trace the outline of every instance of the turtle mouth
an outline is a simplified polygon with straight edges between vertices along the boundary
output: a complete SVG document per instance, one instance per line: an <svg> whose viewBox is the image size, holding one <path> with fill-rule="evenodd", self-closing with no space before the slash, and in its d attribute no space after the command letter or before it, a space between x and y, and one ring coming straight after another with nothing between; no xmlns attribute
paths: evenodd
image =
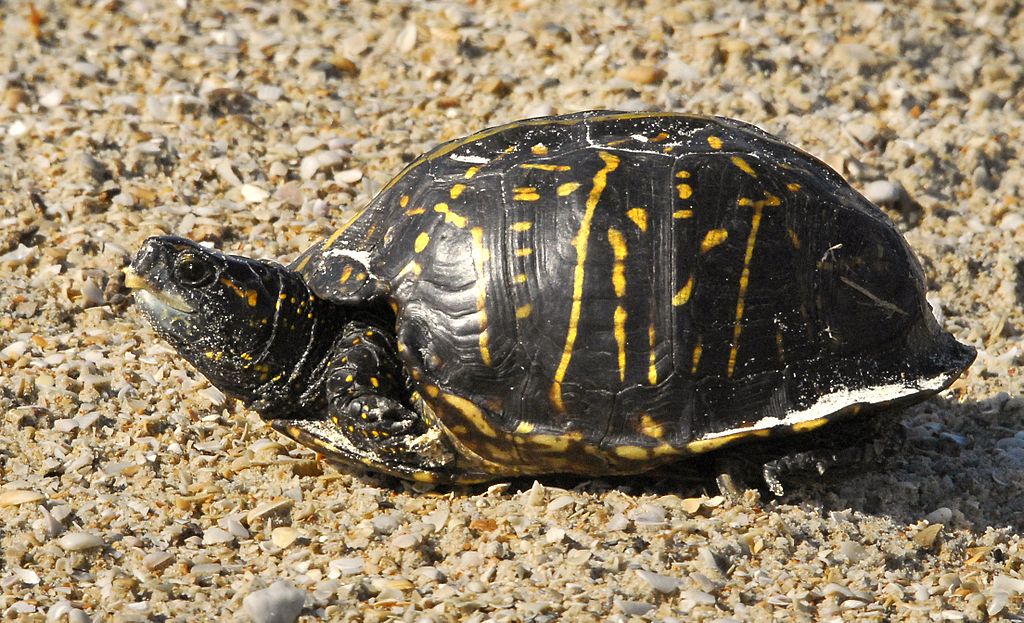
<svg viewBox="0 0 1024 623"><path fill-rule="evenodd" d="M136 295L143 306L151 310L167 312L171 310L191 315L195 310L179 296L167 292L156 287L148 280L137 273L130 267L123 270L125 277L125 286L136 291Z"/></svg>

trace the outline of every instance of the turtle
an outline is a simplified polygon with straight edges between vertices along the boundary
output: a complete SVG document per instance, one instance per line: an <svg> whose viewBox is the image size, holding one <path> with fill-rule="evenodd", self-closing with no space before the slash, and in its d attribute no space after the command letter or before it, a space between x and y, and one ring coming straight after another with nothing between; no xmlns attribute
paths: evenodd
<svg viewBox="0 0 1024 623"><path fill-rule="evenodd" d="M948 387L973 361L976 351L939 327L926 300L922 267L893 222L825 163L752 125L724 117L668 112L592 111L515 121L441 144L413 160L356 215L286 265L232 255L174 235L147 238L124 279L155 331L216 386L254 410L276 430L344 466L430 483L468 483L539 474L614 475L637 474L746 441L773 440L920 401Z"/></svg>

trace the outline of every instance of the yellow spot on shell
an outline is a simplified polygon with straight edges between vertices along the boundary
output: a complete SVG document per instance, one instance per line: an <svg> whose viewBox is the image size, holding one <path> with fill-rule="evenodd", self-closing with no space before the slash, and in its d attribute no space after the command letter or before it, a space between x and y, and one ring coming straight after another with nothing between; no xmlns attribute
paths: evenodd
<svg viewBox="0 0 1024 623"><path fill-rule="evenodd" d="M656 337L654 324L650 324L648 333L649 341L649 357L648 378L648 382L651 386L657 384L658 380L658 376L656 364L656 360L655 339Z"/></svg>
<svg viewBox="0 0 1024 623"><path fill-rule="evenodd" d="M517 426L514 432L517 434L521 434L523 435L528 434L534 431L535 427L533 423L525 421L521 421Z"/></svg>
<svg viewBox="0 0 1024 623"><path fill-rule="evenodd" d="M757 177L757 173L753 169L746 160L739 156L733 155L731 158L731 162L741 170L745 173L753 177Z"/></svg>
<svg viewBox="0 0 1024 623"><path fill-rule="evenodd" d="M622 446L618 446L613 449L614 453L621 458L634 461L642 461L649 458L649 453L648 449L638 446L624 445Z"/></svg>
<svg viewBox="0 0 1024 623"><path fill-rule="evenodd" d="M692 357L692 361L691 374L696 376L703 349L702 344L698 342L693 351Z"/></svg>
<svg viewBox="0 0 1024 623"><path fill-rule="evenodd" d="M425 249L429 242L429 236L426 232L422 232L416 237L414 249L416 253L420 253Z"/></svg>
<svg viewBox="0 0 1024 623"><path fill-rule="evenodd" d="M514 279L516 283L523 284L521 283L526 283L528 279L528 276L524 273L520 273L516 275Z"/></svg>
<svg viewBox="0 0 1024 623"><path fill-rule="evenodd" d="M691 177L691 173L685 170L681 170L676 173L676 177L682 179L686 179Z"/></svg>
<svg viewBox="0 0 1024 623"><path fill-rule="evenodd" d="M801 246L801 242L799 237L797 233L791 228L787 228L787 233L790 239L792 246L798 250Z"/></svg>
<svg viewBox="0 0 1024 623"><path fill-rule="evenodd" d="M591 225L598 203L607 183L607 175L618 168L620 160L617 156L603 151L597 153L605 165L594 175L593 184L586 203L586 207L579 230L573 242L577 252L577 260L574 272L572 303L565 342L561 359L555 372L549 396L551 403L558 412L565 412L565 407L562 399L561 386L570 362L577 334L577 327L582 307L583 288Z"/></svg>
<svg viewBox="0 0 1024 623"><path fill-rule="evenodd" d="M514 255L518 257L525 257L533 254L533 248L521 248L514 251Z"/></svg>
<svg viewBox="0 0 1024 623"><path fill-rule="evenodd" d="M707 141L710 147L717 150L722 148L723 143L721 139L715 135L711 135L707 137Z"/></svg>
<svg viewBox="0 0 1024 623"><path fill-rule="evenodd" d="M693 211L689 209L682 209L673 212L673 218L678 219L688 219L693 217Z"/></svg>
<svg viewBox="0 0 1024 623"><path fill-rule="evenodd" d="M824 425L828 422L828 418L820 418L816 419L810 420L793 424L791 428L795 432L806 432L814 430Z"/></svg>
<svg viewBox="0 0 1024 623"><path fill-rule="evenodd" d="M538 155L542 156L548 154L548 150L547 146L542 143L537 143L531 147L531 151L534 155Z"/></svg>
<svg viewBox="0 0 1024 623"><path fill-rule="evenodd" d="M624 382L626 365L626 337L625 326L628 314L622 306L618 305L615 310L613 320L614 328L614 334L617 346L618 360L617 358L620 380L620 382Z"/></svg>
<svg viewBox="0 0 1024 623"><path fill-rule="evenodd" d="M649 437L661 440L664 436L664 427L648 414L644 414L640 416L639 432Z"/></svg>
<svg viewBox="0 0 1024 623"><path fill-rule="evenodd" d="M445 223L449 223L454 225L459 228L463 228L466 226L467 222L466 218L450 210L449 206L445 203L437 203L434 207L434 211L445 215Z"/></svg>
<svg viewBox="0 0 1024 623"><path fill-rule="evenodd" d="M694 280L692 275L690 275L685 285L676 292L672 299L672 304L675 306L685 305L690 299L692 291Z"/></svg>
<svg viewBox="0 0 1024 623"><path fill-rule="evenodd" d="M425 209L421 207L417 207L406 211L405 214L408 216L413 216L423 214L425 211Z"/></svg>
<svg viewBox="0 0 1024 623"><path fill-rule="evenodd" d="M467 169L464 175L464 179L470 179L474 177L479 171L479 166L472 166Z"/></svg>
<svg viewBox="0 0 1024 623"><path fill-rule="evenodd" d="M647 211L642 208L633 208L626 212L627 217L642 231L647 232Z"/></svg>
<svg viewBox="0 0 1024 623"><path fill-rule="evenodd" d="M688 199L692 196L693 192L692 188L689 184L685 183L681 183L676 186L679 199Z"/></svg>
<svg viewBox="0 0 1024 623"><path fill-rule="evenodd" d="M570 194L579 188L582 184L575 182L568 182L562 184L557 187L556 192L558 196L566 196Z"/></svg>
<svg viewBox="0 0 1024 623"><path fill-rule="evenodd" d="M454 199L458 198L467 187L463 184L454 184L450 190L450 198Z"/></svg>
<svg viewBox="0 0 1024 623"><path fill-rule="evenodd" d="M799 183L790 183L788 184L787 185L787 189L792 192L796 192L796 191L800 190L801 186Z"/></svg>
<svg viewBox="0 0 1024 623"><path fill-rule="evenodd" d="M533 201L537 200L541 197L536 191L536 187L516 187L514 190L514 194L513 199L519 201Z"/></svg>
<svg viewBox="0 0 1024 623"><path fill-rule="evenodd" d="M552 172L553 171L568 171L572 168L567 165L561 165L541 163L525 163L520 165L520 168L527 169L532 169Z"/></svg>
<svg viewBox="0 0 1024 623"><path fill-rule="evenodd" d="M725 242L728 236L728 231L724 229L714 229L709 231L708 231L701 243L700 248L700 253L706 253L715 247Z"/></svg>
<svg viewBox="0 0 1024 623"><path fill-rule="evenodd" d="M532 229L533 223L529 221L520 221L512 224L511 228L514 231L523 232Z"/></svg>
<svg viewBox="0 0 1024 623"><path fill-rule="evenodd" d="M410 198L408 195L402 195L399 201L400 207L404 208L408 205Z"/></svg>
<svg viewBox="0 0 1024 623"><path fill-rule="evenodd" d="M532 312L532 304L527 304L517 308L515 314L518 319L524 319L530 316Z"/></svg>
<svg viewBox="0 0 1024 623"><path fill-rule="evenodd" d="M663 141L669 138L669 134L665 133L666 132L662 132L650 138L650 142L658 143Z"/></svg>

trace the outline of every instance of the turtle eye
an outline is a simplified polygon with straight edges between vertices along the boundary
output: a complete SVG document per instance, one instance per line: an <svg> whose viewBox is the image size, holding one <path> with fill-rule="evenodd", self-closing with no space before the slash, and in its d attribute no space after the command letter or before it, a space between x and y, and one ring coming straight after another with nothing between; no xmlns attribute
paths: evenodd
<svg viewBox="0 0 1024 623"><path fill-rule="evenodd" d="M174 268L174 274L175 278L180 284L191 287L199 287L207 285L213 281L215 274L213 267L208 263L196 257L190 253L184 253L177 258Z"/></svg>

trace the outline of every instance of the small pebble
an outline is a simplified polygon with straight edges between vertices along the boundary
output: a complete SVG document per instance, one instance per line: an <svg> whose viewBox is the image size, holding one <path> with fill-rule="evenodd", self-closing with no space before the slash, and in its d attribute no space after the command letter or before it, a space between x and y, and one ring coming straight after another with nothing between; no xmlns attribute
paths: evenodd
<svg viewBox="0 0 1024 623"><path fill-rule="evenodd" d="M242 606L245 611L252 619L254 623L294 623L301 612L306 598L306 593L283 580L278 580L268 588L251 592L243 598Z"/></svg>
<svg viewBox="0 0 1024 623"><path fill-rule="evenodd" d="M336 572L340 575L353 575L362 573L364 569L364 562L362 558L349 557L332 560L328 563L329 569Z"/></svg>
<svg viewBox="0 0 1024 623"><path fill-rule="evenodd" d="M675 592L679 588L682 583L681 579L656 573L642 569L636 569L637 575L655 590L660 593L667 594Z"/></svg>
<svg viewBox="0 0 1024 623"><path fill-rule="evenodd" d="M240 188L241 195L248 203L260 203L266 200L270 195L269 191L252 184L243 184Z"/></svg>
<svg viewBox="0 0 1024 623"><path fill-rule="evenodd" d="M105 545L104 540L92 534L79 531L74 532L70 532L60 537L57 542L60 547L67 551L80 551L102 547Z"/></svg>
<svg viewBox="0 0 1024 623"><path fill-rule="evenodd" d="M271 540L275 546L284 549L295 543L301 537L301 532L293 527L287 526L282 526L274 529L271 534Z"/></svg>
<svg viewBox="0 0 1024 623"><path fill-rule="evenodd" d="M174 561L174 555L162 550L157 550L148 554L143 558L142 563L149 571L158 571L164 569Z"/></svg>
<svg viewBox="0 0 1024 623"><path fill-rule="evenodd" d="M234 541L235 537L229 532L221 528L213 526L205 530L202 541L204 545L211 545L228 543Z"/></svg>
<svg viewBox="0 0 1024 623"><path fill-rule="evenodd" d="M35 491L25 490L6 490L0 493L0 508L7 506L15 506L23 504L37 502L46 498L43 494Z"/></svg>
<svg viewBox="0 0 1024 623"><path fill-rule="evenodd" d="M866 184L863 189L863 193L866 198L877 205L884 206L891 206L896 204L899 200L901 196L901 189L898 185L886 180L878 180Z"/></svg>

